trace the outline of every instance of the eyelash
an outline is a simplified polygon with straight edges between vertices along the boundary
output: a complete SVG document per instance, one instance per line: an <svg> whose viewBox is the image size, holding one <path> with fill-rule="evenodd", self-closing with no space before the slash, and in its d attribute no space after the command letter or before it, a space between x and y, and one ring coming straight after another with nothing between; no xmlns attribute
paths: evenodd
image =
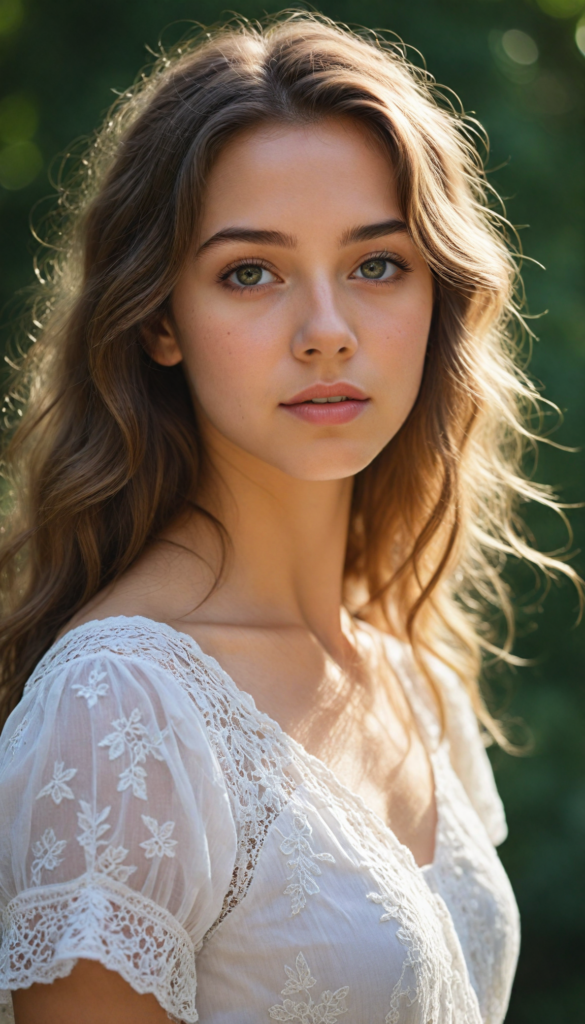
<svg viewBox="0 0 585 1024"><path fill-rule="evenodd" d="M228 279L234 271L246 266L259 266L271 273L275 273L269 263L261 258L255 259L245 259L236 261L224 268L218 276L218 281L225 287L234 292L242 293L254 291L266 285L241 286L233 285Z"/></svg>
<svg viewBox="0 0 585 1024"><path fill-rule="evenodd" d="M266 287L265 285L238 286L231 283L228 278L237 270L246 266L258 266L270 272L274 273L269 263L261 258L255 259L245 259L236 261L224 268L218 276L218 281L233 292L243 293L255 291L259 288ZM355 268L357 270L362 264L372 260L384 259L395 265L404 273L409 273L412 269L411 265L401 256L384 250L366 255ZM371 279L368 283L379 285L386 285L395 279L378 280Z"/></svg>
<svg viewBox="0 0 585 1024"><path fill-rule="evenodd" d="M396 266L404 273L412 272L412 268L406 259L395 253L384 250L383 251L375 252L368 254L360 260L360 262L355 269L356 270L365 263L375 260L386 260ZM395 279L391 278L392 279L380 280L371 279L368 283L381 285L388 284Z"/></svg>

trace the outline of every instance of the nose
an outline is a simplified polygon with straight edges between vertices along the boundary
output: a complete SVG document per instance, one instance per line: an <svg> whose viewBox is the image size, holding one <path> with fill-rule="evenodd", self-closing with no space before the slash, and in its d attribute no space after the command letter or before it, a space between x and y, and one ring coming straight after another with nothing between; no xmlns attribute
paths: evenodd
<svg viewBox="0 0 585 1024"><path fill-rule="evenodd" d="M300 360L314 362L320 359L340 359L344 361L351 357L357 350L358 342L355 334L340 308L332 286L328 283L320 282L312 291L306 302L292 345L294 356Z"/></svg>

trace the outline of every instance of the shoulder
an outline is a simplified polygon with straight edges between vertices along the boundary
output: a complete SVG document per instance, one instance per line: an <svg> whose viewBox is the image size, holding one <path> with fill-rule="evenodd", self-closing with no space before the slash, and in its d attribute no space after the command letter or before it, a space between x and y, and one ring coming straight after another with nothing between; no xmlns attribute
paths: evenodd
<svg viewBox="0 0 585 1024"><path fill-rule="evenodd" d="M426 668L437 690L434 694L429 681L417 665L411 647L389 636L384 636L384 645L389 660L404 686L420 726L435 747L441 733L440 723L441 711L444 722L443 739L447 746L452 767L494 845L499 845L507 837L507 827L503 805L498 792L483 736L467 687L456 671L437 657L426 656Z"/></svg>
<svg viewBox="0 0 585 1024"><path fill-rule="evenodd" d="M216 581L213 551L189 532L187 528L171 530L168 536L150 545L124 573L92 598L70 621L60 635L60 637L82 625L119 617L130 618L142 618L158 622L179 623L187 618L191 621L197 608L206 602Z"/></svg>
<svg viewBox="0 0 585 1024"><path fill-rule="evenodd" d="M448 737L452 732L459 741L465 733L473 744L478 734L478 723L466 685L457 672L437 656L424 652L424 667L418 662L410 645L388 634L379 634L390 665L399 676L416 711L418 720L422 718L425 729L434 738L438 736L440 718L444 718Z"/></svg>
<svg viewBox="0 0 585 1024"><path fill-rule="evenodd" d="M63 634L49 649L40 661L26 683L21 703L29 704L34 699L45 700L49 691L64 692L85 698L88 708L93 708L111 693L112 684L131 690L136 687L151 691L162 686L172 699L179 699L184 688L183 684L186 673L185 643L188 639L165 624L139 615L118 615L84 622Z"/></svg>
<svg viewBox="0 0 585 1024"><path fill-rule="evenodd" d="M163 1006L180 1019L194 1020L194 953L220 913L233 875L237 851L237 832L226 781L211 742L205 720L183 684L189 673L186 644L167 627L141 619L109 619L77 627L58 641L41 662L0 737L0 882L0 907L9 923L0 959L0 988L28 987L34 981L50 982L67 971L78 956L101 961L107 968L117 971L139 991L153 991ZM41 943L26 958L19 954L30 942L28 930L33 910Z"/></svg>
<svg viewBox="0 0 585 1024"><path fill-rule="evenodd" d="M236 830L227 785L203 715L183 683L192 674L180 636L166 626L140 619L112 619L80 626L59 640L41 662L27 686L22 700L9 718L0 739L1 818L28 815L36 821L44 812L52 830L54 818L71 809L66 830L73 833L76 812L83 829L88 807L98 799L100 813L124 820L134 836L171 813L184 848L200 849L206 838L220 841L226 854L215 873L229 882L235 854Z"/></svg>
<svg viewBox="0 0 585 1024"><path fill-rule="evenodd" d="M504 841L508 833L504 809L497 789L493 771L486 748L487 733L482 729L475 713L469 691L459 674L436 657L430 660L430 667L439 689L444 709L445 727L451 763L465 790L468 798L482 822L493 844L498 845Z"/></svg>
<svg viewBox="0 0 585 1024"><path fill-rule="evenodd" d="M43 763L49 748L55 748L55 757L60 763L66 754L85 770L97 761L106 770L103 760L116 761L116 773L129 769L130 774L118 780L140 798L146 798L147 761L163 762L168 770L160 775L159 784L172 788L178 776L187 771L192 782L202 775L210 781L211 789L225 793L225 786L201 708L193 697L206 664L198 659L196 644L164 624L139 617L118 617L83 624L67 633L50 648L26 684L22 700L10 716L0 738L0 772L5 779L28 769L29 763Z"/></svg>

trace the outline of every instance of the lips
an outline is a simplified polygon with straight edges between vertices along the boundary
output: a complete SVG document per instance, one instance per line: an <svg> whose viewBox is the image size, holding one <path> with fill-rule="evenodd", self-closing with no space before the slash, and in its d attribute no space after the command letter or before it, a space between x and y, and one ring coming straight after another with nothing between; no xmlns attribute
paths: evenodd
<svg viewBox="0 0 585 1024"><path fill-rule="evenodd" d="M281 407L301 420L318 425L341 425L351 421L361 414L370 403L370 399L359 387L343 382L333 384L317 384L305 389L286 402L281 403ZM339 399L337 402L325 401L328 399ZM314 399L322 401L313 402Z"/></svg>
<svg viewBox="0 0 585 1024"><path fill-rule="evenodd" d="M342 381L334 384L316 384L303 390L287 401L280 404L290 406L310 401L313 399L325 399L337 397L344 397L358 401L368 401L368 396L358 387Z"/></svg>

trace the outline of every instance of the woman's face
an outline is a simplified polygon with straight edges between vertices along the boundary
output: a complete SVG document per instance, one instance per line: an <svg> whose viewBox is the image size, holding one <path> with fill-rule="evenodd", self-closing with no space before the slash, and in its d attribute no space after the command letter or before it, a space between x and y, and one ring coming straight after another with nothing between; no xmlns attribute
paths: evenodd
<svg viewBox="0 0 585 1024"><path fill-rule="evenodd" d="M218 445L245 452L298 479L319 480L346 478L365 468L398 431L413 407L420 385L433 304L432 275L403 225L390 164L380 149L351 121L334 120L309 127L262 128L240 135L223 150L209 177L200 231L172 296L172 317L154 344L153 356L168 365L183 358L204 436L213 450Z"/></svg>

